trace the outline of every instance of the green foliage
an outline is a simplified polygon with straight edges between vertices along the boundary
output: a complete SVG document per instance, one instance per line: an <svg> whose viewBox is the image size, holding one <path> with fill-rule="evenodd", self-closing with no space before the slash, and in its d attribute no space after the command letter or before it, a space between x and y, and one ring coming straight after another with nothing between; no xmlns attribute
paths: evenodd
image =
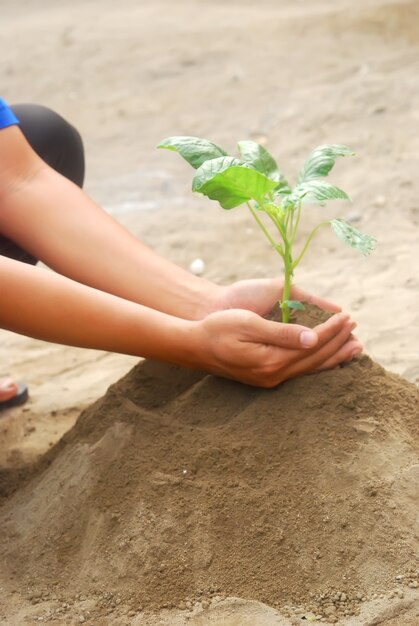
<svg viewBox="0 0 419 626"><path fill-rule="evenodd" d="M227 153L219 146L207 140L195 137L183 136L178 137L172 137L164 139L158 146L158 148L165 148L173 151L177 151L189 164L196 169L200 167L205 161L223 156L227 156Z"/></svg>
<svg viewBox="0 0 419 626"><path fill-rule="evenodd" d="M339 199L349 200L348 195L341 189L325 181L317 180L308 180L310 181L300 183L294 188L289 196L286 200L287 206L290 202L294 205L299 202L306 203L319 203L321 204L328 200Z"/></svg>
<svg viewBox="0 0 419 626"><path fill-rule="evenodd" d="M192 189L207 196L211 199L218 201L223 208L230 209L252 199L259 203L263 203L264 196L275 188L277 183L269 179L250 165L232 157L220 157L204 162L197 171L193 179Z"/></svg>
<svg viewBox="0 0 419 626"><path fill-rule="evenodd" d="M344 145L332 144L319 146L313 150L304 164L299 173L297 181L297 184L318 178L327 176L334 165L337 158L345 156L353 156L356 154L350 149Z"/></svg>
<svg viewBox="0 0 419 626"><path fill-rule="evenodd" d="M367 255L373 251L376 243L375 239L363 233L344 220L339 218L330 221L331 226L336 235L341 241L365 255Z"/></svg>
<svg viewBox="0 0 419 626"><path fill-rule="evenodd" d="M279 170L275 160L264 147L251 140L244 140L239 142L238 143L238 148L244 162L249 163L257 170L272 180L276 181L275 191L281 190L281 193L290 193L291 189L287 181L284 176Z"/></svg>
<svg viewBox="0 0 419 626"><path fill-rule="evenodd" d="M321 223L310 233L300 253L294 258L292 248L298 229L303 204L315 203L322 204L331 200L350 200L346 192L324 180L334 165L338 157L353 156L354 152L344 145L334 144L318 146L310 155L299 172L296 185L292 188L280 170L275 160L265 148L253 141L244 140L237 143L241 159L229 155L219 146L207 140L194 137L171 137L162 141L158 147L176 151L196 170L192 186L193 190L219 202L224 209L231 209L245 203L272 246L282 256L285 273L283 298L280 304L284 322L288 321L290 309L303 309L302 303L289 299L294 270L303 257L313 237L319 228L330 224L337 237L343 242L364 254L368 254L375 248L375 239L361 232L340 218ZM259 213L265 213L278 231L279 242L274 239L259 217Z"/></svg>
<svg viewBox="0 0 419 626"><path fill-rule="evenodd" d="M280 304L280 308L283 309L285 308L299 310L304 310L304 306L301 302L293 300L282 300Z"/></svg>

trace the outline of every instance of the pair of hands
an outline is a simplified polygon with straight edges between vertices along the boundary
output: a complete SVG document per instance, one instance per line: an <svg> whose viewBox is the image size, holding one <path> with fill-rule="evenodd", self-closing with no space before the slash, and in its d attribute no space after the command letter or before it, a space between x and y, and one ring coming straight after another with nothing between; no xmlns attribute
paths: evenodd
<svg viewBox="0 0 419 626"><path fill-rule="evenodd" d="M356 324L334 304L294 287L291 295L292 299L314 304L334 314L329 320L311 329L295 324L280 324L263 318L282 296L282 286L277 279L239 281L230 286L218 288L208 303L200 324L201 357L206 370L214 374L234 379L247 384L269 388L273 387L290 378L304 374L332 368L343 362L349 361L362 351L361 343L351 334Z"/></svg>

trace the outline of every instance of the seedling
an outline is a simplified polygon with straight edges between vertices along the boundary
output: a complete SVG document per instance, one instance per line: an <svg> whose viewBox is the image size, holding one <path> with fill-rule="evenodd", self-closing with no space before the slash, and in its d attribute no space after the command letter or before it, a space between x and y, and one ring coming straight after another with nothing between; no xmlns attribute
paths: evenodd
<svg viewBox="0 0 419 626"><path fill-rule="evenodd" d="M298 174L296 185L292 188L279 169L274 159L264 147L253 141L247 140L237 143L241 158L231 157L219 146L207 140L194 137L168 137L157 146L178 152L196 171L193 179L192 190L218 201L222 208L231 209L245 203L272 247L283 259L284 271L283 297L280 303L283 322L288 322L290 309L304 309L303 303L290 299L291 288L294 271L304 256L313 237L320 228L329 225L340 240L366 255L375 248L375 239L361 232L344 220L339 218L321 222L311 231L300 251L294 254L293 245L298 231L303 204L323 203L335 199L349 200L348 195L341 189L324 180L332 168L337 158L355 155L347 146L334 144L318 146L309 156ZM266 214L280 235L276 241L260 218L262 213Z"/></svg>

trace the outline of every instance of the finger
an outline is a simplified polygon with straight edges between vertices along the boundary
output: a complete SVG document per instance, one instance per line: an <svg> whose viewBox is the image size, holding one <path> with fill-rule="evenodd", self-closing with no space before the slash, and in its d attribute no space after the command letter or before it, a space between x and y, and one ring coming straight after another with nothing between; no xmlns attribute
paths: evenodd
<svg viewBox="0 0 419 626"><path fill-rule="evenodd" d="M247 330L249 339L253 343L258 341L264 344L290 349L299 350L317 350L319 345L323 345L329 341L340 332L349 319L347 314L340 313L334 315L325 322L317 326L313 329L297 324L287 324L266 320L260 317L252 317ZM356 326L352 323L352 329ZM300 355L296 354L296 360Z"/></svg>
<svg viewBox="0 0 419 626"><path fill-rule="evenodd" d="M292 298L308 304L313 304L326 311L336 313L340 312L342 309L340 306L321 297L314 295L295 286L291 288L291 294Z"/></svg>
<svg viewBox="0 0 419 626"><path fill-rule="evenodd" d="M334 337L338 336L340 332L350 326L350 332L356 327L356 323L345 313L337 313L324 322L318 325L313 329L317 332L319 339L318 347L322 346L331 341Z"/></svg>
<svg viewBox="0 0 419 626"><path fill-rule="evenodd" d="M342 349L350 340L353 322L349 321L341 328L339 332L323 345L304 358L298 359L289 369L290 377L315 371L331 359L334 359L332 367L349 357L352 348ZM354 343L352 349L356 348Z"/></svg>
<svg viewBox="0 0 419 626"><path fill-rule="evenodd" d="M319 335L317 331L301 325L285 323L287 324L266 320L259 317L253 321L252 328L248 328L249 338L252 342L259 342L265 344L290 349L311 349L318 345L319 339ZM327 329L322 333L327 334Z"/></svg>
<svg viewBox="0 0 419 626"><path fill-rule="evenodd" d="M336 353L319 366L315 371L322 371L327 369L331 369L342 363L347 363L353 360L357 356L362 353L362 345L356 340L354 341L350 340Z"/></svg>

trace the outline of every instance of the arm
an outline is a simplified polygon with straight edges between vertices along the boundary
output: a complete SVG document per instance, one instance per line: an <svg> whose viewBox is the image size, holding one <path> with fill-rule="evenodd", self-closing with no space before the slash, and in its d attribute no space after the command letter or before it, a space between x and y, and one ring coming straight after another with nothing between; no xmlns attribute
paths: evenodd
<svg viewBox="0 0 419 626"><path fill-rule="evenodd" d="M200 319L214 311L235 308L251 310L261 315L268 313L281 296L282 286L278 279L241 281L230 286L218 286L204 279L196 277L160 256L143 244L107 214L76 186L46 165L33 151L17 127L11 127L0 132L0 222L0 231L59 273L92 287L185 319ZM297 290L293 287L293 298L312 302L335 313L341 310L336 305Z"/></svg>
<svg viewBox="0 0 419 626"><path fill-rule="evenodd" d="M191 344L187 337L193 324L81 284L49 271L5 258L0 256L0 327L43 340L70 345L118 352L185 364L193 364L187 349Z"/></svg>
<svg viewBox="0 0 419 626"><path fill-rule="evenodd" d="M79 282L146 306L186 319L196 319L203 316L208 307L207 303L219 289L212 283L197 277L164 259L144 245L93 202L83 191L49 167L37 156L26 141L17 126L2 130L0 137L0 231L57 272Z"/></svg>
<svg viewBox="0 0 419 626"><path fill-rule="evenodd" d="M249 311L236 310L245 307L261 314L267 311L278 296L280 287L277 281L244 282L237 287L221 288L193 276L163 259L140 243L106 214L76 187L49 168L32 151L17 128L12 126L0 132L0 230L63 275L59 275L0 257L0 282L1 288L0 325L13 331L49 341L143 356L198 368L255 385L273 386L293 376L335 365L351 358L361 345L351 336L352 322L343 314L337 315L308 335L309 343L303 341L307 336L306 328L269 322ZM258 298L259 305L251 305Z"/></svg>
<svg viewBox="0 0 419 626"><path fill-rule="evenodd" d="M267 321L250 311L232 310L214 313L199 321L183 320L81 284L52 272L0 257L0 324L3 328L44 340L89 348L100 349L146 357L199 369L254 385L272 387L289 378L307 372L333 366L352 357L355 350L360 351L359 343L350 336L354 325L345 314L337 314L316 329L312 348L301 348L301 338L308 330L298 325L283 325Z"/></svg>
<svg viewBox="0 0 419 626"><path fill-rule="evenodd" d="M241 281L229 286L218 286L204 279L196 277L162 257L143 244L97 205L79 188L46 165L29 146L17 126L3 129L0 135L0 221L0 231L57 272L81 283L184 319L200 319L211 312L231 308L244 308L265 316L281 296L282 286L278 280L259 280ZM333 312L341 311L338 306L295 289L292 297L314 303Z"/></svg>

